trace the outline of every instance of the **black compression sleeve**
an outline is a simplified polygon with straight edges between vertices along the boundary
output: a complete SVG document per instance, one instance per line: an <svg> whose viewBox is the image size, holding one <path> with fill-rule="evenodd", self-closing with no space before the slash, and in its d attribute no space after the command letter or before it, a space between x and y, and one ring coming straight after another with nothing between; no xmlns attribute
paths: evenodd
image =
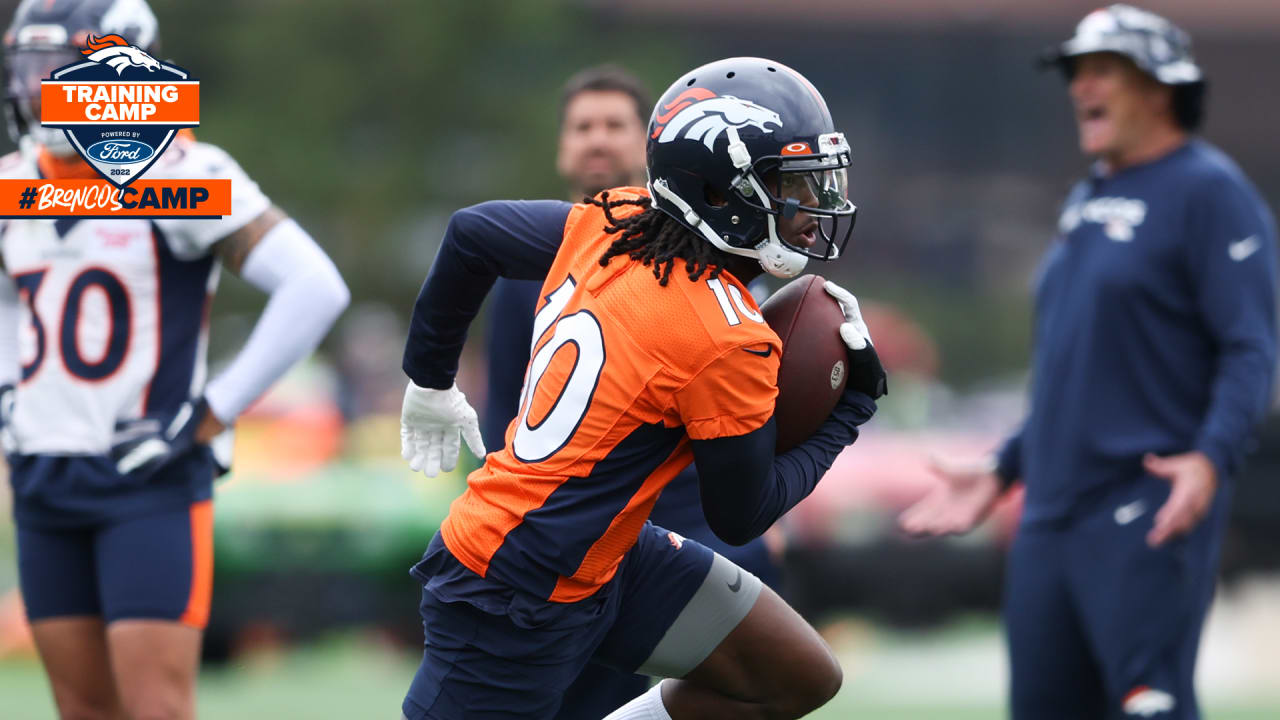
<svg viewBox="0 0 1280 720"><path fill-rule="evenodd" d="M775 456L776 428L773 418L757 430L745 435L692 442L699 478L704 513L710 527L722 539L731 544L741 545L762 534L780 517L810 493L841 451L857 439L859 427L873 415L877 406L869 396L854 390L847 390L832 414L808 440L781 455Z"/></svg>

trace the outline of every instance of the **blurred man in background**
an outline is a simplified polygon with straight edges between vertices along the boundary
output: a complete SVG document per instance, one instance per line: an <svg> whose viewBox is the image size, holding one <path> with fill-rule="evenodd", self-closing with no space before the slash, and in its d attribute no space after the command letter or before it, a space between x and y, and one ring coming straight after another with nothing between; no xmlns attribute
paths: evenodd
<svg viewBox="0 0 1280 720"><path fill-rule="evenodd" d="M558 172L569 187L569 198L576 202L613 187L645 185L646 173L646 129L653 100L638 78L619 67L606 65L581 70L567 81L561 95L560 133L556 162ZM495 283L487 331L488 391L481 427L487 450L503 449L507 428L516 416L529 357L534 315L543 282L501 279ZM735 547L717 538L703 515L695 466L686 468L664 489L651 514L652 523L698 541L752 573L774 589L779 589L780 572L763 537ZM557 719L561 720L596 720L641 693L650 685L647 676L624 673L591 663L567 691Z"/></svg>
<svg viewBox="0 0 1280 720"><path fill-rule="evenodd" d="M212 588L212 483L229 458L215 458L209 446L273 382L314 349L348 301L348 288L323 250L263 194L226 153L183 132L150 170L155 178L231 178L232 214L217 220L67 219L9 220L0 225L0 425L10 466L20 582L28 618L62 718L193 718L195 681ZM62 133L40 125L40 83L55 68L79 61L86 34L118 33L147 52L157 48L157 20L143 0L30 0L20 5L5 37L6 107L19 151L0 160L0 175L10 178L97 178ZM271 296L249 339L230 365L206 385L207 312L222 266Z"/></svg>
<svg viewBox="0 0 1280 720"><path fill-rule="evenodd" d="M1090 173L1068 196L1038 280L1030 410L1023 426L988 464L940 467L944 482L902 516L905 530L926 534L966 532L982 521L1005 488L1019 480L1027 485L1023 519L1009 558L1005 596L1014 719L1133 717L1194 720L1200 716L1192 680L1200 633L1211 598L1234 476L1268 403L1276 352L1275 221L1248 179L1226 155L1192 134L1200 124L1205 80L1191 53L1188 35L1161 17L1126 5L1091 12L1048 60L1066 75L1083 153L1096 159Z"/></svg>
<svg viewBox="0 0 1280 720"><path fill-rule="evenodd" d="M569 78L562 91L560 107L560 130L556 163L557 171L568 186L568 199L575 203L612 187L641 186L645 183L645 132L652 100L640 80L619 67L606 65L586 69ZM486 336L488 363L488 389L481 427L486 447L492 451L503 448L505 431L516 414L526 366L541 281L500 278L491 290L491 314Z"/></svg>

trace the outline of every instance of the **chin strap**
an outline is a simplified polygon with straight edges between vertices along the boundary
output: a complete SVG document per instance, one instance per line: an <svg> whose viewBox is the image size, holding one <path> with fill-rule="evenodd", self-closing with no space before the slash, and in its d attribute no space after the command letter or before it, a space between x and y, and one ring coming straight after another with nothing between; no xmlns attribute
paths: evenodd
<svg viewBox="0 0 1280 720"><path fill-rule="evenodd" d="M697 231L716 248L728 253L748 257L755 257L755 252L749 249L738 248L728 244L699 216L692 206L671 189L665 179L659 178L650 182L651 193L656 197L660 197L666 200L676 207L681 213L685 222Z"/></svg>
<svg viewBox="0 0 1280 720"><path fill-rule="evenodd" d="M686 201L671 189L664 178L649 181L649 189L654 198L660 197L673 205L681 212L683 219L715 247L727 253L756 259L767 273L782 278L790 278L800 273L807 264L807 256L789 251L777 237L775 216L771 214L766 215L768 226L768 239L754 248L741 248L730 245L720 238ZM749 175L753 185L758 186L753 175Z"/></svg>
<svg viewBox="0 0 1280 720"><path fill-rule="evenodd" d="M769 274L779 278L788 279L796 276L807 266L808 258L802 254L790 250L781 242L776 230L776 217L770 213L767 217L768 231L768 240L757 247L758 259L763 269Z"/></svg>

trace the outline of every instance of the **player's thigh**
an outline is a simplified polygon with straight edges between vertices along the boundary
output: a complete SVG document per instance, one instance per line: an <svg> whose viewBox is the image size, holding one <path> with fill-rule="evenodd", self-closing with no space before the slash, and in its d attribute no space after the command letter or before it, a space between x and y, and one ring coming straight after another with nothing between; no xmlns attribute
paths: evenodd
<svg viewBox="0 0 1280 720"><path fill-rule="evenodd" d="M189 507L119 519L101 528L96 546L100 596L118 692L127 710L135 717L189 717L194 711L194 694L203 628L207 622L212 586L212 501L202 501Z"/></svg>
<svg viewBox="0 0 1280 720"><path fill-rule="evenodd" d="M558 709L564 692L585 665L604 632L600 625L591 623L562 626L555 624L534 628L517 626L508 616L486 613L465 602L443 602L424 588L420 610L424 625L424 654L400 709L408 720L429 720L481 719L486 720L551 719Z"/></svg>
<svg viewBox="0 0 1280 720"><path fill-rule="evenodd" d="M48 677L60 717L64 720L114 720L124 717L116 692L107 648L103 623L99 617L57 617L32 621L31 626L33 638Z"/></svg>
<svg viewBox="0 0 1280 720"><path fill-rule="evenodd" d="M16 533L20 585L27 617L31 624L33 636L61 715L68 718L110 718L118 716L118 709L106 647L98 593L93 530L82 528L46 528L19 526Z"/></svg>
<svg viewBox="0 0 1280 720"><path fill-rule="evenodd" d="M162 620L124 619L112 622L107 629L107 643L119 696L130 717L137 719L166 719L179 720L195 717L195 686L199 663L202 631L177 621Z"/></svg>
<svg viewBox="0 0 1280 720"><path fill-rule="evenodd" d="M1064 558L1067 550L1063 531L1022 527L1009 553L1006 571L1003 607L1011 673L1011 713L1013 720L1078 720L1082 718L1103 718L1104 697L1102 680L1069 588Z"/></svg>
<svg viewBox="0 0 1280 720"><path fill-rule="evenodd" d="M712 706L722 713L725 706L722 697L738 702L734 717L799 717L826 703L838 690L842 681L842 671L834 653L814 629L771 589L763 586L750 611L700 664L663 695L670 705L677 701L693 716L708 715ZM713 694L719 697L714 704L706 704Z"/></svg>
<svg viewBox="0 0 1280 720"><path fill-rule="evenodd" d="M698 691L774 708L815 707L830 697L840 685L840 668L828 646L808 623L754 576L696 542L681 539L651 525L644 530L622 569L625 594L617 622L596 656L602 661L658 677L681 678Z"/></svg>

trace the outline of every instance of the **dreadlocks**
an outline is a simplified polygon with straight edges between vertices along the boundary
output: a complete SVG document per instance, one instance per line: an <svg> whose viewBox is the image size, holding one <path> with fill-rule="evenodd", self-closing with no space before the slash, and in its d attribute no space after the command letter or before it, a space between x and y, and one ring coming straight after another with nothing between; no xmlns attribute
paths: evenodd
<svg viewBox="0 0 1280 720"><path fill-rule="evenodd" d="M601 193L598 200L588 198L588 202L602 208L608 223L604 232L618 235L598 262L605 267L614 256L626 255L646 266L652 265L653 273L662 287L667 285L677 258L683 260L690 281L697 281L705 271L711 280L717 278L723 270L723 260L712 245L698 237L664 212L652 206L647 198L608 200L609 192ZM620 219L614 218L610 210L624 205L645 206L645 211Z"/></svg>

